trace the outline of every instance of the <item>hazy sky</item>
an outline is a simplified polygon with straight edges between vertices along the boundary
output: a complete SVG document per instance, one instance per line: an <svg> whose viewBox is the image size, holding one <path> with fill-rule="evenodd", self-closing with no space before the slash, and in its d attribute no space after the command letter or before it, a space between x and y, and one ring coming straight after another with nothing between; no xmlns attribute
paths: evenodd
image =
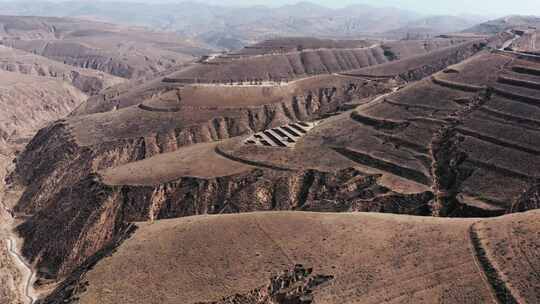
<svg viewBox="0 0 540 304"><path fill-rule="evenodd" d="M454 15L465 14L503 16L515 14L540 16L540 0L308 0L311 2L330 7L342 7L353 4L366 4L379 7L383 6L400 8L427 14L449 14ZM219 5L237 5L246 6L255 5L278 6L300 2L301 0L195 0L188 1L207 3ZM111 2L131 2L154 3L168 3L183 2L186 0L98 0L96 1ZM48 0L55 2L67 1L65 0ZM96 0L82 0L82 1L95 2Z"/></svg>
<svg viewBox="0 0 540 304"><path fill-rule="evenodd" d="M499 15L519 14L534 15L540 15L540 0L441 0L312 0L311 2L327 6L336 7L344 6L352 4L369 4L375 6L391 6L431 14L458 14ZM217 4L252 5L259 4L273 6L278 5L289 4L299 2L292 0L225 0L198 0L202 2ZM171 0L147 0L145 1L172 2L179 2Z"/></svg>

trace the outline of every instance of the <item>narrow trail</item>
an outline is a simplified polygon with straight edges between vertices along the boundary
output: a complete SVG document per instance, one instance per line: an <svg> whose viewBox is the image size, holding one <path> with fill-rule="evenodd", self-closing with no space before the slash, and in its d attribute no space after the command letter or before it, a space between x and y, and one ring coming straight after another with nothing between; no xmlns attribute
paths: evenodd
<svg viewBox="0 0 540 304"><path fill-rule="evenodd" d="M34 291L33 286L36 280L36 271L28 264L24 258L18 251L16 239L13 237L9 237L7 240L8 246L8 250L13 259L17 265L19 269L23 270L24 284L24 294L27 299L27 303L34 304L37 300L37 296Z"/></svg>
<svg viewBox="0 0 540 304"><path fill-rule="evenodd" d="M515 304L519 303L501 276L499 272L494 266L487 253L483 245L480 237L476 228L477 221L469 226L469 238L471 245L471 253L479 272L482 276L482 278L487 285L493 298L494 303Z"/></svg>
<svg viewBox="0 0 540 304"><path fill-rule="evenodd" d="M2 182L0 185L0 235L6 242L7 253L10 257L14 266L21 275L22 279L21 286L17 286L17 292L21 298L27 299L23 302L30 304L35 304L38 298L33 286L37 278L37 273L21 254L17 245L17 237L13 229L14 227L14 219L13 214L9 208L6 205L5 197L6 193L5 185L3 183L3 178L9 170L6 165L1 167L3 171L0 175Z"/></svg>
<svg viewBox="0 0 540 304"><path fill-rule="evenodd" d="M468 235L469 243L469 247L476 269L479 275L481 276L482 280L486 286L492 299L493 303L499 303L496 293L492 285L489 281L489 279L479 257L480 256L478 248L480 246L479 241L475 232L474 227L475 223L473 223L469 226Z"/></svg>

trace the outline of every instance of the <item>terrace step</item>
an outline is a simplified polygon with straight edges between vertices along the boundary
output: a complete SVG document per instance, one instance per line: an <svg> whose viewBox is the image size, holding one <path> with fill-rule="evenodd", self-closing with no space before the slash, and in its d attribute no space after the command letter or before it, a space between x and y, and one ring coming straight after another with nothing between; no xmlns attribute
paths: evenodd
<svg viewBox="0 0 540 304"><path fill-rule="evenodd" d="M438 85L452 89L454 89L463 91L468 92L479 92L486 89L488 87L483 86L479 86L462 83L455 82L442 79L439 78L435 76L430 77L434 83Z"/></svg>
<svg viewBox="0 0 540 304"><path fill-rule="evenodd" d="M523 146L516 143L507 141L494 137L482 134L478 132L468 129L461 127L459 127L455 130L463 135L464 135L476 138L481 140L487 142L503 147L535 155L540 157L540 150Z"/></svg>
<svg viewBox="0 0 540 304"><path fill-rule="evenodd" d="M482 161L475 159L470 158L464 161L467 163L473 167L483 168L482 169L494 172L503 176L506 176L522 180L528 182L536 183L540 182L540 176L532 176L510 169L506 168Z"/></svg>
<svg viewBox="0 0 540 304"><path fill-rule="evenodd" d="M511 92L503 88L499 87L493 87L493 92L497 95L519 102L525 103L540 108L540 98L538 98L521 94L513 92Z"/></svg>
<svg viewBox="0 0 540 304"><path fill-rule="evenodd" d="M520 116L513 115L508 113L506 113L493 109L488 106L484 105L483 107L479 108L479 112L480 111L486 114L495 118L502 119L502 120L511 122L522 127L528 127L536 130L540 130L540 120L536 120Z"/></svg>
<svg viewBox="0 0 540 304"><path fill-rule="evenodd" d="M162 112L167 113L176 112L180 112L181 109L179 107L167 108L161 108L150 106L143 104L139 104L138 108L142 110L153 112Z"/></svg>
<svg viewBox="0 0 540 304"><path fill-rule="evenodd" d="M483 198L479 198L473 195L461 193L456 197L459 203L465 206L469 209L473 209L474 214L480 217L487 217L500 216L505 214L507 210L505 207L501 206L500 202L496 202L489 201Z"/></svg>
<svg viewBox="0 0 540 304"><path fill-rule="evenodd" d="M253 135L244 141L244 144L249 145L253 145L284 148L293 148L299 139L304 136L319 123L317 122L298 122L262 131Z"/></svg>
<svg viewBox="0 0 540 304"><path fill-rule="evenodd" d="M540 76L540 69L533 68L525 66L513 66L512 69L514 72L524 74L532 75L536 76Z"/></svg>
<svg viewBox="0 0 540 304"><path fill-rule="evenodd" d="M415 103L403 103L387 98L386 97L383 101L388 104L395 106L407 108L415 108L432 111L436 111L441 112L439 111L452 112L450 113L455 112L456 109L449 108L435 107L432 106Z"/></svg>
<svg viewBox="0 0 540 304"><path fill-rule="evenodd" d="M497 81L500 83L515 86L524 87L529 89L540 90L540 83L514 78L506 76L499 76Z"/></svg>
<svg viewBox="0 0 540 304"><path fill-rule="evenodd" d="M402 138L395 136L384 134L377 134L375 136L387 142L394 144L398 150L401 147L414 151L421 154L427 155L429 152L429 148Z"/></svg>
<svg viewBox="0 0 540 304"><path fill-rule="evenodd" d="M351 113L351 118L355 121L364 125L372 127L376 129L395 130L400 130L406 128L410 123L406 121L396 121L377 118L372 117L364 115L358 112L359 111L355 111Z"/></svg>
<svg viewBox="0 0 540 304"><path fill-rule="evenodd" d="M420 171L413 169L401 166L372 156L362 152L353 150L347 148L339 147L334 147L333 150L347 158L359 164L390 173L403 178L425 185L430 186L432 182L430 178Z"/></svg>

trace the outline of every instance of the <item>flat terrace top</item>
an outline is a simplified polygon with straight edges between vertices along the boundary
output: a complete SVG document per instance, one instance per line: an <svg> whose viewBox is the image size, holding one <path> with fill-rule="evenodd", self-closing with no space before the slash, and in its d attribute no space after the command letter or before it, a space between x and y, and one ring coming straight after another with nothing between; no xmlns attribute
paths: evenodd
<svg viewBox="0 0 540 304"><path fill-rule="evenodd" d="M226 83L231 81L259 79L265 80L296 79L312 75L345 72L381 64L396 59L403 59L427 53L461 43L467 39L433 39L429 40L389 42L383 46L375 43L369 45L352 43L348 49L339 47L333 48L295 49L281 52L258 54L244 56L231 54L227 55L212 57L193 68L175 73L168 76L170 81L176 79L180 82L198 79L202 82L219 82ZM261 50L254 46L254 51Z"/></svg>
<svg viewBox="0 0 540 304"><path fill-rule="evenodd" d="M210 59L207 64L199 63L194 63L150 81L141 84L133 81L119 89L113 89L105 91L110 98L105 99L101 96L91 99L76 110L76 114L81 115L99 112L109 111L116 107L120 109L142 103L148 98L158 93L179 87L187 87L185 102L194 106L208 104L213 107L238 102L242 105L258 103L270 103L279 100L280 96L288 91L291 83L303 85L315 81L320 77L326 81L325 76L359 69L388 62L388 58L384 54L384 50L379 46L370 45L366 48L362 43L362 47L354 50L350 49L339 49L309 50L303 53L296 51L294 55L278 54L267 56L249 56L239 59L228 59L224 61L218 58ZM460 42L460 39L435 39L431 40L396 42L388 43L388 47L395 52L402 59L406 57L442 49ZM383 66L381 72L366 72L373 74L386 73L387 68L397 71L405 69L411 64L398 61ZM187 88L191 84L204 84L205 89L200 89ZM250 82L258 82L264 81L263 85L249 85ZM395 63L398 67L392 68ZM237 85L242 82L241 86Z"/></svg>
<svg viewBox="0 0 540 304"><path fill-rule="evenodd" d="M323 75L309 78L280 86L266 87L250 86L246 87L224 86L187 86L182 88L170 89L164 93L158 93L155 97L150 97L138 105L107 112L81 116L76 116L68 119L68 123L79 144L86 146L126 138L136 138L171 130L209 123L212 119L222 117L242 117L242 123L248 124L247 109L283 102L291 103L294 96L304 96L309 93L318 94L321 88L335 89L341 92L346 89L351 81L362 82L361 78L352 80L348 77L336 75Z"/></svg>
<svg viewBox="0 0 540 304"><path fill-rule="evenodd" d="M299 37L297 38L281 38L268 40L246 47L239 51L231 54L232 55L259 55L280 52L286 52L297 51L305 49L338 48L360 48L370 46L376 42L363 40L342 40L320 39L308 37L303 38Z"/></svg>
<svg viewBox="0 0 540 304"><path fill-rule="evenodd" d="M209 178L213 178L233 175L252 170L251 166L229 160L215 153L215 148L218 143L203 143L189 146L170 153L160 154L152 158L105 170L100 174L106 184L113 185L156 185L177 180L183 177Z"/></svg>
<svg viewBox="0 0 540 304"><path fill-rule="evenodd" d="M261 86L245 84L246 85L189 85L182 88L180 92L181 100L182 105L194 107L239 108L257 106L282 102L290 102L294 96L302 96L310 92L317 95L320 88L341 88L347 85L347 77L336 75L318 75L292 81L275 83Z"/></svg>
<svg viewBox="0 0 540 304"><path fill-rule="evenodd" d="M458 64L448 67L444 72L437 75L438 79L444 79L470 85L484 86L496 82L500 72L504 71L514 60L512 57L502 54L483 53L476 56L474 56Z"/></svg>
<svg viewBox="0 0 540 304"><path fill-rule="evenodd" d="M220 111L200 109L196 111L159 111L154 108L143 108L136 106L132 106L121 110L76 117L67 119L68 128L75 137L78 144L82 146L89 146L117 141L123 139L142 138L146 136L154 136L159 133L165 133L169 132L171 136L174 135L175 130L185 129L191 126L195 126L203 124L209 124L212 119L224 115L230 117L234 117L240 115L239 111L222 109Z"/></svg>

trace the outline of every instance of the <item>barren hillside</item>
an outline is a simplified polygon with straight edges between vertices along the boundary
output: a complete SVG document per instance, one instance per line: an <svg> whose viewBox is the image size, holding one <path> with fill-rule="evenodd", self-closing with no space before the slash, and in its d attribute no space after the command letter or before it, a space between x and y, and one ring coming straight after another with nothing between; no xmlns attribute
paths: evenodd
<svg viewBox="0 0 540 304"><path fill-rule="evenodd" d="M9 189L5 187L4 182L7 172L12 169L14 154L23 149L26 144L39 128L70 113L75 107L86 99L86 95L63 80L51 77L27 75L14 72L0 71L0 103L2 107L0 111L0 176L3 180L0 184L0 238L2 242L0 246L0 303L12 304L19 303L26 303L25 291L26 275L20 268L20 262L12 261L13 255L9 250L16 250L12 230L15 223L9 211L17 201L19 193L16 189Z"/></svg>
<svg viewBox="0 0 540 304"><path fill-rule="evenodd" d="M125 221L184 216L194 214L279 209L387 211L410 214L427 214L431 212L428 204L433 197L429 168L412 168L397 175L391 162L388 175L379 165L370 169L342 155L343 144L324 143L327 134L331 134L336 141L345 140L362 146L361 124L350 118L352 112L345 112L318 125L303 139L299 139L295 149L278 149L271 147L245 145L243 136L292 124L283 131L299 137L303 133L296 121L313 121L345 111L356 103L368 102L378 95L388 93L406 82L420 79L479 52L489 41L477 40L443 48L452 41L416 42L422 45L442 46L424 54L413 61L397 60L393 76L382 77L358 76L356 70L342 74L335 72L278 82L267 79L254 83L232 84L209 82L168 82L169 76L141 85L146 90L162 90L146 98L139 93L140 103L132 105L135 100L127 99L125 104L96 99L90 101L105 106L107 112L70 117L40 131L17 161L17 167L8 182L27 187L15 211L34 215L18 229L26 238L24 253L36 261L46 277L61 278L123 231ZM178 153L156 162L177 160L190 151L189 144L229 139L218 146L207 145L195 150L198 155L208 155L208 159L187 157L185 162L174 165L179 171L162 170L153 177L146 176L137 163L129 170L119 166L168 152ZM222 65L201 63L174 73L190 73L199 69L221 69ZM115 167L133 177L127 185L122 173L88 174ZM391 47L405 58L413 43L395 44ZM109 174L118 178L112 186L102 182ZM197 164L209 163L215 170L201 171ZM416 161L408 160L409 166L418 166L426 163L420 159ZM50 230L56 230L55 234L60 243L50 237ZM245 60L256 60L261 55L251 55ZM249 202L253 195L260 198L257 203ZM444 93L460 95L449 90L437 89ZM52 212L60 216L54 219L46 216ZM184 187L185 182L198 189L196 195L192 187ZM64 219L73 223L71 227L64 225ZM121 207L128 200L131 207ZM320 66L314 61L310 66ZM87 244L80 243L83 238Z"/></svg>
<svg viewBox="0 0 540 304"><path fill-rule="evenodd" d="M67 18L0 16L0 36L4 45L36 54L60 62L78 67L99 70L119 77L130 78L147 77L181 63L191 60L205 50L197 49L197 45L184 40L172 33L153 32L142 28L126 27L111 24Z"/></svg>
<svg viewBox="0 0 540 304"><path fill-rule="evenodd" d="M50 70L34 76L8 72L6 92L16 92L4 103L11 106L5 117L7 138L19 138L24 126L31 130L52 119L62 118L43 127L17 156L5 181L12 196L7 207L17 221L16 233L23 239L20 252L36 273L36 281L28 281L45 303L238 303L242 304L361 303L528 303L537 301L537 227L540 173L540 64L535 53L517 46L533 44L533 32L511 28L490 36L461 34L430 39L394 41L293 38L271 39L233 52L203 56L190 62L169 61L156 69L154 64L172 51L160 43L170 34L157 33L141 38L143 31L102 24L99 28L115 34L80 33L67 27L71 19L6 18L17 23L4 29L10 35L27 35L20 39L6 39L14 48L40 50L16 62L17 71L27 71L27 64ZM137 78L106 88L82 103L67 65L52 62L68 56L67 64L82 65L65 51L80 50L91 58L100 47L100 52L117 52L116 46L129 53L118 70L90 62L88 67L116 74L120 71L140 71L124 77ZM136 40L136 47L126 49L114 43L120 36ZM158 53L139 53L141 43L160 48ZM42 98L26 97L32 84ZM93 77L88 68L75 71ZM42 92L36 82L50 89Z"/></svg>
<svg viewBox="0 0 540 304"><path fill-rule="evenodd" d="M79 299L76 303L131 303L142 301L146 303L288 303L302 298L312 299L314 303L510 303L517 298L522 303L533 303L540 300L535 270L540 264L540 258L535 250L540 244L534 234L538 229L538 211L496 220L435 219L431 218L361 213L347 214L281 212L234 215L202 216L137 224L138 230L109 257L105 257L96 265L77 272L44 303L56 303L66 299ZM493 245L513 250L502 254L493 251ZM497 285L491 285L496 277L505 278ZM509 294L503 293L508 288Z"/></svg>
<svg viewBox="0 0 540 304"><path fill-rule="evenodd" d="M0 101L3 107L0 113L0 131L2 140L17 139L32 136L35 131L44 126L44 123L56 120L70 113L70 111L85 100L87 96L77 89L57 79L19 74L20 73L0 71Z"/></svg>
<svg viewBox="0 0 540 304"><path fill-rule="evenodd" d="M99 52L112 54L116 48L123 48L122 53L126 57L117 59L127 61L127 57L134 58L134 66L149 60L145 60L137 48L161 41L161 49L170 48L167 52L175 57L184 55L176 53L175 44L163 44L171 38L168 34L150 33L140 29L128 29L114 25L70 19L31 17L0 17L2 42L0 48L0 132L0 176L2 177L0 201L0 237L2 241L0 245L0 303L25 303L32 296L32 271L19 254L21 241L13 234L13 228L20 220L14 219L12 211L21 193L17 187L6 186L4 182L5 177L13 168L13 159L25 146L40 128L46 127L50 123L67 116L90 96L94 95L109 87L124 83L126 79L114 76L82 62L70 62L61 56L40 56L36 49L21 50L7 46L16 42L33 44L37 41L55 43L65 39L72 39L71 46L76 42L82 45L94 44L94 52L99 46ZM61 48L62 54L74 58L73 48ZM121 46L122 39L129 39L135 42L128 48ZM107 60L109 65L113 57Z"/></svg>
<svg viewBox="0 0 540 304"><path fill-rule="evenodd" d="M64 64L47 58L23 51L7 47L0 46L0 69L11 72L35 76L49 77L56 78L63 81L66 81L81 91L88 95L93 95L98 93L104 89L126 81L125 79L102 72L90 69L79 68Z"/></svg>

